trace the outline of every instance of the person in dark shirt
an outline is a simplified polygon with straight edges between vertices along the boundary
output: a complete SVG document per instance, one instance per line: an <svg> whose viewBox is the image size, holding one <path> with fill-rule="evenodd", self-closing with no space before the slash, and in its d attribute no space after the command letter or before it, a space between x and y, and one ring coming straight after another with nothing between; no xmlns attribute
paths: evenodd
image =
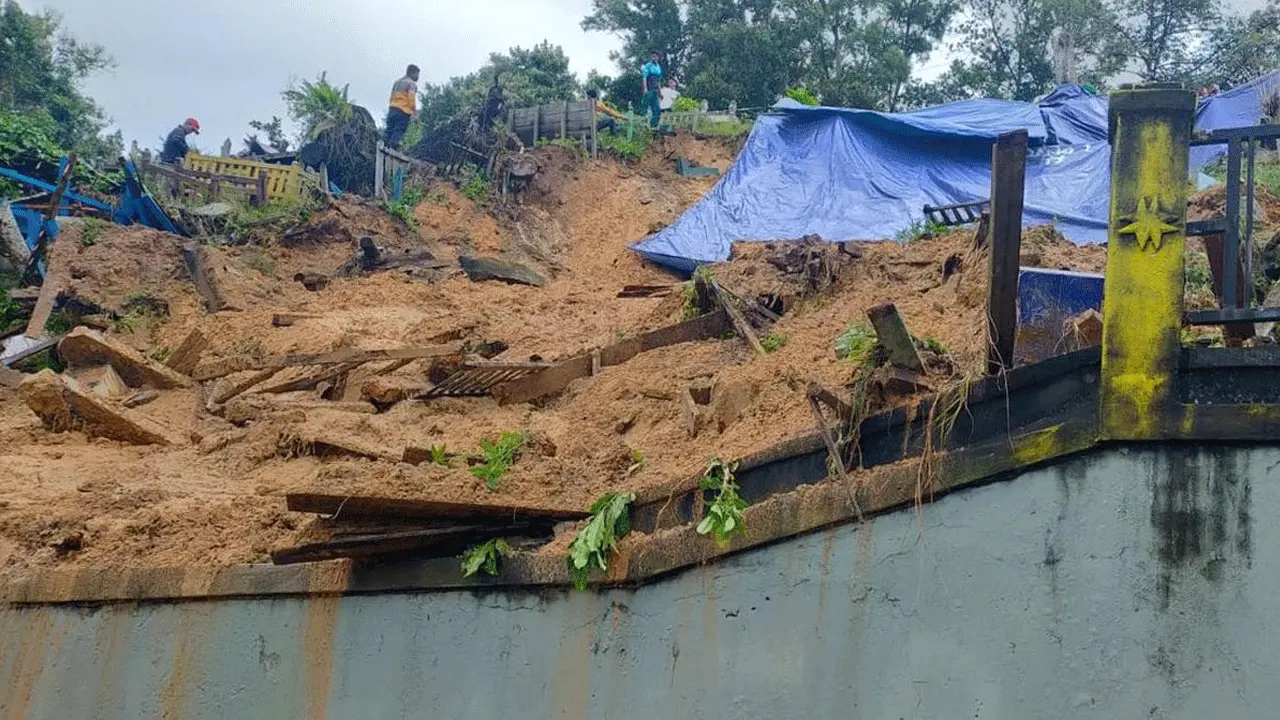
<svg viewBox="0 0 1280 720"><path fill-rule="evenodd" d="M199 134L200 126L197 120L193 118L189 118L172 130L166 137L160 157L161 162L168 164L178 164L187 154L189 150L186 140L187 134Z"/></svg>
<svg viewBox="0 0 1280 720"><path fill-rule="evenodd" d="M500 75L495 73L493 83L489 89L488 93L482 121L482 129L487 132L495 120L499 119L504 115L505 103L503 92L500 83Z"/></svg>
<svg viewBox="0 0 1280 720"><path fill-rule="evenodd" d="M650 54L650 60L641 69L644 93L643 105L650 115L650 127L655 130L659 129L661 115L660 98L660 93L663 83L663 71L659 61L659 55L656 51Z"/></svg>

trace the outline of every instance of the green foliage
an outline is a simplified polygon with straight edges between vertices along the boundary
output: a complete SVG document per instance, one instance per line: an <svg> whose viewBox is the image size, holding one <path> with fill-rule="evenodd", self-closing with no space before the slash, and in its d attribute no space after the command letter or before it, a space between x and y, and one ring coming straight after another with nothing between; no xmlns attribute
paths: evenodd
<svg viewBox="0 0 1280 720"><path fill-rule="evenodd" d="M289 86L282 94L290 118L301 124L304 143L315 139L324 132L346 126L352 120L352 106L347 98L349 88L345 86L340 89L327 81L326 73L322 72L316 81L303 80L291 82Z"/></svg>
<svg viewBox="0 0 1280 720"><path fill-rule="evenodd" d="M569 69L569 60L560 46L545 41L531 48L514 47L505 53L491 53L488 62L474 73L439 84L428 83L422 86L420 96L419 124L428 131L454 120L462 120L483 107L495 74L499 73L506 108L528 107L551 102L579 98L581 90L576 77Z"/></svg>
<svg viewBox="0 0 1280 720"><path fill-rule="evenodd" d="M430 449L431 462L433 464L445 467L449 467L449 456L446 445L432 445Z"/></svg>
<svg viewBox="0 0 1280 720"><path fill-rule="evenodd" d="M459 180L459 192L465 197L477 203L486 201L491 197L493 190L492 182L482 174L473 166L465 166Z"/></svg>
<svg viewBox="0 0 1280 720"><path fill-rule="evenodd" d="M895 240L899 242L908 243L924 239L929 239L943 233L947 232L947 226L927 220L919 220L895 234Z"/></svg>
<svg viewBox="0 0 1280 720"><path fill-rule="evenodd" d="M52 311L45 324L45 331L52 335L57 335L69 332L74 328L74 320L64 308Z"/></svg>
<svg viewBox="0 0 1280 720"><path fill-rule="evenodd" d="M124 147L119 132L106 137L101 133L107 124L105 112L80 88L85 79L110 68L114 62L102 46L79 41L62 27L61 16L50 10L28 14L16 0L0 0L0 107L4 112L35 119L46 127L48 139L61 150L76 150L83 160L94 161L117 158ZM9 136L7 130L0 128L0 140Z"/></svg>
<svg viewBox="0 0 1280 720"><path fill-rule="evenodd" d="M754 127L754 122L738 121L705 122L699 125L697 135L705 137L732 139L748 135Z"/></svg>
<svg viewBox="0 0 1280 720"><path fill-rule="evenodd" d="M597 137L598 147L603 151L609 153L624 161L634 161L644 157L653 139L653 134L646 124L637 121L629 130L626 126L620 125L617 131L613 133L605 132L599 133Z"/></svg>
<svg viewBox="0 0 1280 720"><path fill-rule="evenodd" d="M647 459L645 453L640 450L636 449L631 452L631 462L624 474L624 478L628 478L642 471L647 466Z"/></svg>
<svg viewBox="0 0 1280 720"><path fill-rule="evenodd" d="M802 87L793 87L786 91L785 96L791 99L808 106L815 107L820 105L819 98L806 88Z"/></svg>
<svg viewBox="0 0 1280 720"><path fill-rule="evenodd" d="M97 218L84 218L82 231L81 242L84 247L91 247L95 244L107 227L107 223Z"/></svg>
<svg viewBox="0 0 1280 720"><path fill-rule="evenodd" d="M166 346L161 346L154 349L149 353L148 357L152 360L159 363L164 363L172 353L172 350Z"/></svg>
<svg viewBox="0 0 1280 720"><path fill-rule="evenodd" d="M835 351L838 359L858 363L862 363L874 348L878 341L873 329L863 322L859 322L849 326L837 339Z"/></svg>
<svg viewBox="0 0 1280 720"><path fill-rule="evenodd" d="M528 434L521 432L504 432L497 441L482 438L480 442L484 463L469 469L472 475L485 481L487 488L492 491L497 490L500 479L505 475L527 442Z"/></svg>
<svg viewBox="0 0 1280 720"><path fill-rule="evenodd" d="M705 516L696 529L699 534L712 536L718 544L726 544L735 533L745 535L746 531L743 512L749 505L740 495L734 476L738 463L726 463L717 457L712 460L699 482L699 489L703 491L713 491L717 493L708 506Z"/></svg>
<svg viewBox="0 0 1280 720"><path fill-rule="evenodd" d="M592 568L608 571L608 554L616 549L618 540L629 534L631 526L630 505L635 499L635 493L607 493L595 502L589 510L592 515L587 524L575 537L570 546L567 561L569 571L575 588L581 591L587 589Z"/></svg>
<svg viewBox="0 0 1280 720"><path fill-rule="evenodd" d="M472 577L482 570L487 574L493 577L498 576L501 556L510 553L512 549L506 539L498 538L472 547L466 550L463 555L461 564L464 577Z"/></svg>
<svg viewBox="0 0 1280 720"><path fill-rule="evenodd" d="M788 339L785 334L775 332L771 332L760 340L761 344L764 350L769 353L775 352L783 347L787 344Z"/></svg>
<svg viewBox="0 0 1280 720"><path fill-rule="evenodd" d="M942 356L950 355L949 350L943 343L932 337L928 337L918 338L913 336L913 339L918 347L922 348Z"/></svg>
<svg viewBox="0 0 1280 720"><path fill-rule="evenodd" d="M20 307L17 302L12 300L11 296L7 288L0 287L0 332L6 331L25 322L25 320L20 313Z"/></svg>
<svg viewBox="0 0 1280 720"><path fill-rule="evenodd" d="M672 111L681 113L696 112L701 109L701 101L689 96L681 95L674 100L672 107Z"/></svg>

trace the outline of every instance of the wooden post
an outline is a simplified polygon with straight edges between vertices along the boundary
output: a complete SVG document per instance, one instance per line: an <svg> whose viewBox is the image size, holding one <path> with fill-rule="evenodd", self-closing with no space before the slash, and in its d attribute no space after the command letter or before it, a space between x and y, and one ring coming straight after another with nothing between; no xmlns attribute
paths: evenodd
<svg viewBox="0 0 1280 720"><path fill-rule="evenodd" d="M542 110L542 106L536 106L533 110L533 130L531 147L537 147L540 133L540 119Z"/></svg>
<svg viewBox="0 0 1280 720"><path fill-rule="evenodd" d="M923 363L915 347L914 342L894 304L888 303L868 309L867 314L876 332L879 343L887 352L889 362L895 366L916 373L923 374L925 370Z"/></svg>
<svg viewBox="0 0 1280 720"><path fill-rule="evenodd" d="M597 128L598 123L594 103L587 101L590 106L589 113L590 119L589 124L590 130L591 144L590 155L594 159L598 157Z"/></svg>
<svg viewBox="0 0 1280 720"><path fill-rule="evenodd" d="M382 141L378 141L375 156L374 199L382 199L384 165L385 161L384 156L384 145Z"/></svg>
<svg viewBox="0 0 1280 720"><path fill-rule="evenodd" d="M1024 128L998 137L992 152L989 284L987 313L988 327L987 370L991 375L1013 367L1017 320L1018 280L1020 268L1020 243L1023 212L1028 134Z"/></svg>
<svg viewBox="0 0 1280 720"><path fill-rule="evenodd" d="M260 172L256 177L258 198L259 205L264 207L269 203L268 194L268 181L267 174Z"/></svg>
<svg viewBox="0 0 1280 720"><path fill-rule="evenodd" d="M1196 100L1195 93L1166 85L1125 86L1110 95L1111 161L1110 216L1100 389L1100 428L1103 439L1153 439L1180 434L1175 385L1182 338L1185 228L1187 204L1188 150Z"/></svg>
<svg viewBox="0 0 1280 720"><path fill-rule="evenodd" d="M45 216L51 220L56 218L59 213L62 198L66 191L69 185L78 160L77 154L73 151L68 154L67 159L67 163L55 189L51 197L49 209Z"/></svg>
<svg viewBox="0 0 1280 720"><path fill-rule="evenodd" d="M563 140L567 138L567 131L568 109L569 104L567 100L563 101L560 122L560 139Z"/></svg>

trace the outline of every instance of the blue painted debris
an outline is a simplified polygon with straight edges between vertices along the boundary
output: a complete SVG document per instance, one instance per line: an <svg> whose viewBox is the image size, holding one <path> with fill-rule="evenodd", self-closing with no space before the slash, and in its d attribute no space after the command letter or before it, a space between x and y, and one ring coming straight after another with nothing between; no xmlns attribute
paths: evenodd
<svg viewBox="0 0 1280 720"><path fill-rule="evenodd" d="M1021 268L1019 277L1018 314L1019 333L1016 354L1020 360L1031 362L1046 359L1070 349L1064 346L1064 321L1090 309L1101 312L1104 292L1104 275L1038 268Z"/></svg>
<svg viewBox="0 0 1280 720"><path fill-rule="evenodd" d="M178 235L184 235L145 188L132 161L126 160L124 164L125 181L118 205L114 207L93 198L76 193L69 186L62 194L58 216L72 216L78 214L101 215L120 225L138 224ZM35 252L43 235L47 243L58 236L58 225L55 219L46 219L44 209L16 202L11 205L11 211L29 251ZM57 192L54 185L18 172L10 168L0 166L0 177L9 179L36 190L50 193ZM40 275L44 277L45 269L42 261L38 268ZM59 176L67 163L65 157L59 168Z"/></svg>

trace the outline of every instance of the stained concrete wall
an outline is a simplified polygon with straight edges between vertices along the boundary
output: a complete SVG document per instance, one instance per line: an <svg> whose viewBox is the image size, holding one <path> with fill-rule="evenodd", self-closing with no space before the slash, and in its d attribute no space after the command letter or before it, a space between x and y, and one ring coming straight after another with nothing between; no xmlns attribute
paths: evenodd
<svg viewBox="0 0 1280 720"><path fill-rule="evenodd" d="M1055 718L1271 718L1280 704L1280 527L1279 448L1154 448L1115 449L944 498L935 504L772 546L632 591L496 593L463 592L0 610L0 718L551 718Z"/></svg>

